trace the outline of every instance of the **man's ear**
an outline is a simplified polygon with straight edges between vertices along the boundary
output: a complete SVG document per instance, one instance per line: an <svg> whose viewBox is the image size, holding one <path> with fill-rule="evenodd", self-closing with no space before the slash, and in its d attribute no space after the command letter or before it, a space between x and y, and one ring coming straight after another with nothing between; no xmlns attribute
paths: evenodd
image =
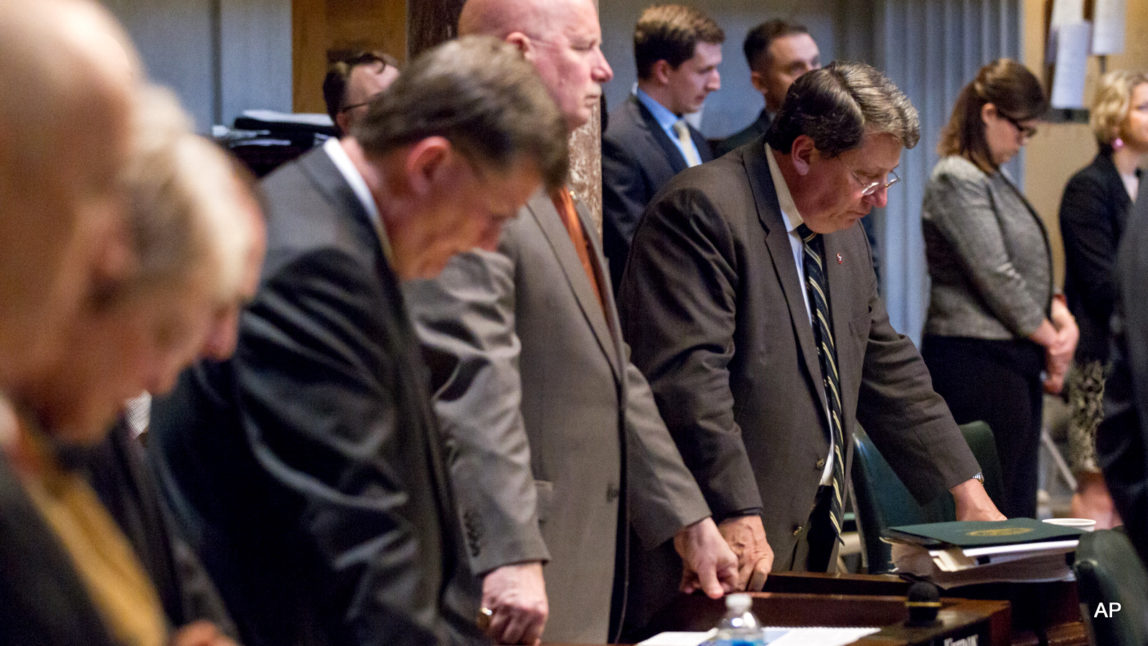
<svg viewBox="0 0 1148 646"><path fill-rule="evenodd" d="M450 141L440 136L431 136L417 142L409 148L405 157L404 170L409 188L415 195L425 195L430 192L435 185L435 180L444 170L454 152Z"/></svg>
<svg viewBox="0 0 1148 646"><path fill-rule="evenodd" d="M809 171L812 164L813 158L817 153L816 147L812 138L803 134L795 138L791 147L790 154L791 162L796 172L800 175L806 175Z"/></svg>
<svg viewBox="0 0 1148 646"><path fill-rule="evenodd" d="M341 132L345 135L349 135L350 122L346 112L341 111L336 113L335 122Z"/></svg>
<svg viewBox="0 0 1148 646"><path fill-rule="evenodd" d="M669 75L674 69L665 59L660 59L654 62L651 69L651 77L657 81L661 85L668 85L670 81Z"/></svg>
<svg viewBox="0 0 1148 646"><path fill-rule="evenodd" d="M535 56L534 52L535 48L530 37L523 33L518 31L514 31L507 35L503 40L520 51L525 59L533 63Z"/></svg>
<svg viewBox="0 0 1148 646"><path fill-rule="evenodd" d="M767 87L765 81L764 74L758 71L751 71L751 83L756 90L764 96L767 94Z"/></svg>

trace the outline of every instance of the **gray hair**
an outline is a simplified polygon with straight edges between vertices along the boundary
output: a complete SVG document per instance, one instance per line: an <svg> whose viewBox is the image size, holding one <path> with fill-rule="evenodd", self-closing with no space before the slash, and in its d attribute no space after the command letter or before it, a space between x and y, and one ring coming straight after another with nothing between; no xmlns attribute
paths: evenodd
<svg viewBox="0 0 1148 646"><path fill-rule="evenodd" d="M145 287L178 288L192 280L201 280L219 302L229 301L240 289L247 255L256 234L252 218L244 211L251 202L250 188L237 173L237 165L220 146L191 132L191 121L171 92L155 86L142 89L138 96L130 157L121 179L128 195L127 230L134 259L133 270L125 279L106 286L101 296L110 301Z"/></svg>

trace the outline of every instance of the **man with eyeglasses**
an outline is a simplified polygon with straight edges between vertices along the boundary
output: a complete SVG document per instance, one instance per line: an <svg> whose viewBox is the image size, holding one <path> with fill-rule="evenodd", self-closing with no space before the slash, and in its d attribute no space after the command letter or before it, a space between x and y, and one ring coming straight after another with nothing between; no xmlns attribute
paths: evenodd
<svg viewBox="0 0 1148 646"><path fill-rule="evenodd" d="M392 57L382 52L369 51L359 53L331 64L323 83L323 92L327 110L341 137L348 134L355 123L365 116L370 100L384 92L400 75L399 63Z"/></svg>
<svg viewBox="0 0 1148 646"><path fill-rule="evenodd" d="M951 491L961 520L1003 519L976 477L979 468L943 400L932 389L927 370L912 342L892 329L877 287L863 230L857 223L875 206L885 206L902 150L919 140L918 114L903 93L876 69L859 63L836 63L798 78L768 134L726 156L676 176L649 208L637 232L619 296L624 332L635 363L646 374L669 427L743 569L755 563L777 570L833 570L849 469L852 430L860 423L913 494L924 503ZM629 610L636 627L658 602L637 590Z"/></svg>

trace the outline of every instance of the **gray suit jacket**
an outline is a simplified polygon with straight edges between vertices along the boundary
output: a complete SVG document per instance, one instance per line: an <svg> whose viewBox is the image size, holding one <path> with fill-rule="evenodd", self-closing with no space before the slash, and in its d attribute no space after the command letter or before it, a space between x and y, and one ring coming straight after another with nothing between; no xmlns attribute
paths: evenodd
<svg viewBox="0 0 1148 646"><path fill-rule="evenodd" d="M325 151L317 150L276 171L264 183L268 201L268 250L257 295L241 316L236 354L227 363L202 362L183 374L171 396L154 401L149 445L160 480L188 539L213 575L247 645L416 645L484 642L473 623L478 604L463 559L440 439L434 426L424 371L396 277L384 257L372 221Z"/></svg>
<svg viewBox="0 0 1148 646"><path fill-rule="evenodd" d="M497 254L479 252L457 256L437 280L409 285L405 291L434 376L435 406L452 453L451 468L473 570L481 572L519 561L550 557L545 570L551 613L545 634L548 641L599 642L606 641L615 572L618 535L628 536L628 525L647 548L666 542L682 527L710 514L666 431L642 374L627 361L600 250L591 232L590 238L606 308L605 316L551 198L539 191L504 230ZM593 232L589 219L581 212L583 230ZM624 559L616 565L625 579Z"/></svg>
<svg viewBox="0 0 1148 646"><path fill-rule="evenodd" d="M988 175L971 162L959 156L948 156L937 163L926 187L922 210L922 226L931 281L930 301L924 334L1000 340L1023 338L1034 332L1047 315L1051 303L1053 275L1047 235L1041 220L1021 193L1001 171Z"/></svg>
<svg viewBox="0 0 1148 646"><path fill-rule="evenodd" d="M803 290L762 146L745 146L719 159L678 174L649 208L638 230L619 298L624 330L636 364L645 372L675 440L717 518L760 506L777 571L803 567L796 559L828 452L826 404L812 327L803 301ZM876 283L863 230L856 226L824 237L828 290L841 384L848 466L852 454L849 436L859 421L918 500L929 501L979 470L943 400L932 390L929 374L912 342L892 329Z"/></svg>

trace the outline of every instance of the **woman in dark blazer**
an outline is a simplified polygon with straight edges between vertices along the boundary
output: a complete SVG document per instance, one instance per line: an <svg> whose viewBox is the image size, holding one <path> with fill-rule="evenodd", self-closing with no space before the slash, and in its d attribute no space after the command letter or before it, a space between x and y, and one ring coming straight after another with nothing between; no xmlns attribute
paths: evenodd
<svg viewBox="0 0 1148 646"><path fill-rule="evenodd" d="M1109 357L1109 321L1113 308L1114 291L1113 270L1116 254L1140 180L1140 167L1148 156L1148 74L1116 70L1101 77L1091 108L1090 124L1100 149L1093 161L1071 178L1065 189L1059 213L1066 258L1065 295L1080 328L1080 339L1066 384L1071 412L1069 428L1069 461L1078 481L1072 507L1072 516L1095 518L1099 529L1120 524L1097 463L1094 443L1097 426L1102 418L1102 402Z"/></svg>
<svg viewBox="0 0 1148 646"><path fill-rule="evenodd" d="M1059 392L1075 346L1078 331L1071 314L1059 298L1054 298L1052 265L1047 235L1042 222L1013 181L1001 169L1035 132L1036 121L1048 106L1040 83L1022 64L1004 58L984 66L960 94L939 145L941 157L929 180L923 201L922 226L932 287L922 350L937 392L944 397L958 423L984 419L993 429L1006 487L999 508L1008 516L1035 516L1042 391Z"/></svg>

